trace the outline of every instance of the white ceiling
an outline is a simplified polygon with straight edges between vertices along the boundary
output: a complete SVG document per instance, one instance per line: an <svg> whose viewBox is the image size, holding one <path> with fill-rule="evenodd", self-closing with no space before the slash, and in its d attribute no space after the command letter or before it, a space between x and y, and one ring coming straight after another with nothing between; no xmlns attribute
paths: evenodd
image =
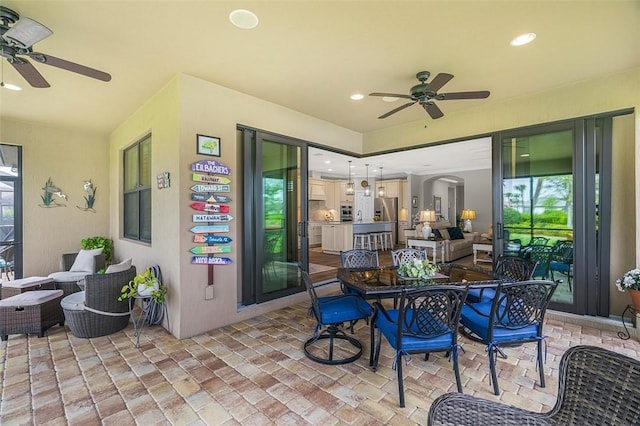
<svg viewBox="0 0 640 426"><path fill-rule="evenodd" d="M491 137L416 149L407 150L361 158L356 158L317 148L309 148L309 169L312 175L319 177L325 177L347 179L349 166L348 160L352 160L352 177L366 177L367 168L365 164L369 164L368 171L370 177L379 178L381 166L383 179L396 178L405 178L408 174L419 175L453 175L457 172L464 171L487 169L491 169Z"/></svg>
<svg viewBox="0 0 640 426"><path fill-rule="evenodd" d="M381 121L376 117L398 106L367 95L361 102L348 99L352 93L388 92L407 93L416 82L415 73L421 70L452 73L455 77L440 92L491 90L489 99L438 102L446 117L464 108L475 108L640 66L640 1L271 1L27 1L3 0L2 4L49 27L55 34L34 45L35 50L111 73L113 81L106 83L41 64L35 66L53 87L45 89L29 88L13 68L3 61L3 80L24 86L22 92L1 91L0 113L4 116L59 125L110 132L178 73L184 73L279 104L358 132L365 132L413 121L432 121L417 104ZM253 10L261 21L255 30L241 30L230 25L228 14L237 7ZM509 46L509 40L520 33L534 31L539 36L532 44L518 48Z"/></svg>

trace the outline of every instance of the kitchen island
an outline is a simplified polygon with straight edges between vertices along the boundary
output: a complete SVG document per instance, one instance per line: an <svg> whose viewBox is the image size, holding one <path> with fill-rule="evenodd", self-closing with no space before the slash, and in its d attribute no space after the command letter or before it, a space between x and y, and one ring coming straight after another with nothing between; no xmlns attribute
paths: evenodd
<svg viewBox="0 0 640 426"><path fill-rule="evenodd" d="M346 222L326 224L322 226L322 252L329 254L338 254L342 251L353 250L353 234L362 233L369 233L389 231L394 232L396 222L380 221Z"/></svg>

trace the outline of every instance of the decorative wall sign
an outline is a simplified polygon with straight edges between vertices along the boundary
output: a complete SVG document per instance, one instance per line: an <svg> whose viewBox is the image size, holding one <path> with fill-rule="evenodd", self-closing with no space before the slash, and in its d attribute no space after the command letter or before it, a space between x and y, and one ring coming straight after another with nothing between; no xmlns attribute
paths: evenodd
<svg viewBox="0 0 640 426"><path fill-rule="evenodd" d="M210 203L227 203L233 201L229 196L214 194L209 194L191 193L191 201L198 201Z"/></svg>
<svg viewBox="0 0 640 426"><path fill-rule="evenodd" d="M191 204L192 209L196 210L217 213L227 213L230 211L230 207L228 205L220 204L212 204L201 202L195 202Z"/></svg>
<svg viewBox="0 0 640 426"><path fill-rule="evenodd" d="M203 155L207 155L220 157L221 153L221 138L197 134L197 154Z"/></svg>
<svg viewBox="0 0 640 426"><path fill-rule="evenodd" d="M196 182L212 183L217 184L228 184L232 181L227 177L201 174L197 173L192 173L192 180Z"/></svg>
<svg viewBox="0 0 640 426"><path fill-rule="evenodd" d="M230 192L230 186L228 185L195 185L191 187L192 191L197 192Z"/></svg>
<svg viewBox="0 0 640 426"><path fill-rule="evenodd" d="M194 247L190 249L191 253L196 254L214 254L227 253L231 253L232 249L231 245L214 245L212 246L202 246Z"/></svg>
<svg viewBox="0 0 640 426"><path fill-rule="evenodd" d="M38 205L44 207L66 207L66 204L60 204L55 201L54 196L58 197L60 199L67 200L67 194L62 193L61 189L55 186L50 178L49 178L42 189L44 191L41 197L43 204Z"/></svg>
<svg viewBox="0 0 640 426"><path fill-rule="evenodd" d="M191 168L192 171L224 175L231 175L231 170L227 166L222 163L212 160L203 160L198 162L192 163Z"/></svg>
<svg viewBox="0 0 640 426"><path fill-rule="evenodd" d="M195 214L191 216L193 222L228 222L233 220L233 216L226 214L213 214L209 215L203 214Z"/></svg>
<svg viewBox="0 0 640 426"><path fill-rule="evenodd" d="M201 256L193 256L191 264L214 265L228 265L232 263L232 259L225 257Z"/></svg>
<svg viewBox="0 0 640 426"><path fill-rule="evenodd" d="M220 244L227 244L232 242L232 238L227 236L213 235L207 235L195 234L193 240L194 243Z"/></svg>
<svg viewBox="0 0 640 426"><path fill-rule="evenodd" d="M171 187L170 186L170 176L169 172L164 172L157 175L157 185L158 189L162 189Z"/></svg>
<svg viewBox="0 0 640 426"><path fill-rule="evenodd" d="M229 232L229 225L201 225L190 228L190 232L198 234L217 233L225 233Z"/></svg>
<svg viewBox="0 0 640 426"><path fill-rule="evenodd" d="M93 207L95 200L95 193L97 189L93 184L90 179L83 182L83 189L88 194L84 196L85 203L85 207L77 206L76 207L81 210L84 211L96 212Z"/></svg>

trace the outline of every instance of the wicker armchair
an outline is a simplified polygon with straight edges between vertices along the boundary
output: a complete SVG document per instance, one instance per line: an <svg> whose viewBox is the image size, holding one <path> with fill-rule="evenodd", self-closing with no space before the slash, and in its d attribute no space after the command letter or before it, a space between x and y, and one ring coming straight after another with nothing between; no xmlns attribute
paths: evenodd
<svg viewBox="0 0 640 426"><path fill-rule="evenodd" d="M74 336L84 338L98 337L114 333L125 328L129 322L129 304L127 300L118 301L122 287L134 278L136 274L136 268L133 266L126 271L104 274L93 274L85 277L85 290L66 296L61 303L64 313L66 322Z"/></svg>
<svg viewBox="0 0 640 426"><path fill-rule="evenodd" d="M500 403L457 393L449 393L441 396L433 402L428 415L428 425L438 426L449 425L471 426L540 425L640 425L640 361L605 349L591 346L575 346L566 351L560 362L558 395L555 405L551 411L544 413L535 413Z"/></svg>
<svg viewBox="0 0 640 426"><path fill-rule="evenodd" d="M82 279L87 275L98 271L105 268L105 258L103 253L93 256L93 267L91 272L72 272L70 271L79 253L67 253L62 255L61 262L61 272L55 272L49 275L50 278L54 279L57 289L63 290L65 296L81 291L81 288L77 285L78 281Z"/></svg>

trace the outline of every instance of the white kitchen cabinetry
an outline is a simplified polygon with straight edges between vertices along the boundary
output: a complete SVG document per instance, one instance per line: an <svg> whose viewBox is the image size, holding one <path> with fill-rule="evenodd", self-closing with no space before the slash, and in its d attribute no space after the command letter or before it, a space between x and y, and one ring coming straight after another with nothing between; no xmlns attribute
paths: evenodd
<svg viewBox="0 0 640 426"><path fill-rule="evenodd" d="M336 203L335 185L333 181L325 181L324 189L325 193L325 203L326 209L330 209L339 210L339 203Z"/></svg>
<svg viewBox="0 0 640 426"><path fill-rule="evenodd" d="M398 224L398 242L406 245L406 238L405 233L404 231L408 229L412 229L408 221L399 221Z"/></svg>
<svg viewBox="0 0 640 426"><path fill-rule="evenodd" d="M325 189L325 181L318 179L310 179L308 180L309 184L309 200L326 200Z"/></svg>
<svg viewBox="0 0 640 426"><path fill-rule="evenodd" d="M350 250L352 247L353 234L352 225L339 225L322 225L322 249L324 253L335 254L339 254L340 251Z"/></svg>
<svg viewBox="0 0 640 426"><path fill-rule="evenodd" d="M398 180L384 180L377 184L378 188L380 186L384 186L385 188L385 193L384 197L389 198L399 198L399 185L400 185Z"/></svg>
<svg viewBox="0 0 640 426"><path fill-rule="evenodd" d="M309 239L309 247L319 247L322 243L322 224L318 223L311 223L311 221L308 225Z"/></svg>
<svg viewBox="0 0 640 426"><path fill-rule="evenodd" d="M410 209L410 202L411 196L408 185L408 181L406 180L402 180L400 181L399 204L399 208L401 208Z"/></svg>
<svg viewBox="0 0 640 426"><path fill-rule="evenodd" d="M335 181L335 194L337 201L338 206L347 205L352 205L354 201L354 197L353 194L349 195L346 193L346 189L347 181Z"/></svg>

